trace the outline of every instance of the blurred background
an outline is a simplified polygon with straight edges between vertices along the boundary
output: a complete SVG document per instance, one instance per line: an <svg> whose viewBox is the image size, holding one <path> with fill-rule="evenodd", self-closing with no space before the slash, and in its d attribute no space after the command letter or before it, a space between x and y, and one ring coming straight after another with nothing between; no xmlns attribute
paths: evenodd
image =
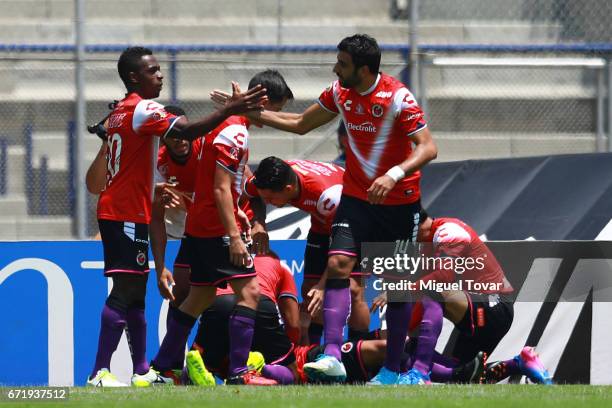
<svg viewBox="0 0 612 408"><path fill-rule="evenodd" d="M612 0L309 0L27 0L0 0L0 208L0 240L84 238L96 234L95 196L83 193L82 175L101 145L97 138L84 132L81 122L92 123L106 115L108 102L122 97L125 91L116 71L117 56L128 45L146 45L153 49L163 67L165 87L159 102L180 104L192 118L211 112L214 108L207 95L211 89L229 89L231 79L246 85L252 74L269 67L276 68L285 76L296 97L286 110L299 111L310 105L335 77L332 71L338 41L349 34L366 33L375 37L383 49L383 70L409 84L423 106L440 151L437 162L611 151L612 142L610 97L612 85ZM333 160L338 154L335 123L302 137L265 128L253 130L250 144L253 163L271 154L286 158ZM78 44L84 44L84 53L78 54Z"/></svg>

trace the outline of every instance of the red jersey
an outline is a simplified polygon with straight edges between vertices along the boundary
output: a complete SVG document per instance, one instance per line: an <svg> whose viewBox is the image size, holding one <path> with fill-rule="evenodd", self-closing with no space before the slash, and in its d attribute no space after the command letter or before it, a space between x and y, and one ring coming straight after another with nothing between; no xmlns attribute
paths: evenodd
<svg viewBox="0 0 612 408"><path fill-rule="evenodd" d="M154 136L164 137L177 120L176 116L165 111L163 106L154 101L142 99L137 93L131 93L119 102L111 113L108 120L107 180L105 189L100 195L98 203L97 215L99 219L118 221L124 221L148 224L151 218L153 172L154 165L153 160Z"/></svg>
<svg viewBox="0 0 612 408"><path fill-rule="evenodd" d="M296 173L300 187L300 194L298 198L290 202L291 205L304 211L311 215L311 231L321 234L331 234L331 225L341 197L344 172L343 168L334 164L305 160L291 160L286 161ZM259 195L253 182L254 176L245 181L244 192L251 197Z"/></svg>
<svg viewBox="0 0 612 408"><path fill-rule="evenodd" d="M435 271L425 276L422 280L430 280L434 279L443 282L454 282L458 276L462 281L471 280L481 283L499 283L501 290L497 291L493 290L482 290L481 293L509 293L513 291L512 287L505 277L503 270L492 252L469 225L458 219L454 218L437 218L432 221L431 233L427 241L434 243L434 248L440 244L442 240L436 232L442 228L452 224L452 229L465 237L460 239L467 244L462 247L463 249L457 256L465 258L470 258L482 262L483 267L466 268L462 274L455 276L455 271L449 270L443 270ZM453 239L449 236L448 241Z"/></svg>
<svg viewBox="0 0 612 408"><path fill-rule="evenodd" d="M193 199L193 195L198 164L198 158L201 152L203 143L202 138L198 138L191 143L191 150L188 157L184 163L179 163L173 160L166 146L161 146L158 152L157 167L157 171L155 175L155 182L178 182L176 189L184 193L191 199ZM184 233L186 216L186 212L181 209L175 208L170 208L165 210L165 214L166 232L168 236L178 239L182 238ZM190 200L184 200L187 210L190 208L191 204Z"/></svg>
<svg viewBox="0 0 612 408"><path fill-rule="evenodd" d="M412 152L412 136L427 126L423 113L410 91L399 81L381 72L371 88L363 93L341 87L339 81L335 81L319 96L319 103L322 108L336 114L340 113L348 134L348 140L346 152L346 170L344 180L344 194L367 201L367 190L375 179L385 174L388 170L404 161ZM417 171L397 182L394 188L388 195L383 204L388 205L406 204L416 202L420 197L419 182L421 173Z"/></svg>
<svg viewBox="0 0 612 408"><path fill-rule="evenodd" d="M232 188L232 195L234 203L234 215L237 216L238 200L241 193L245 166L248 160L248 131L249 123L246 118L238 116L232 116L205 136L203 149L199 159L195 184L194 202L188 213L185 230L188 235L202 238L223 236L227 234L221 221L214 197L214 182L215 172L218 166L222 167L234 176L234 182ZM240 229L240 223L236 218L236 223Z"/></svg>
<svg viewBox="0 0 612 408"><path fill-rule="evenodd" d="M269 255L259 255L254 258L254 267L256 271L261 294L266 296L272 300L276 305L281 297L289 297L293 298L297 301L297 289L292 275L288 268L283 265L276 257ZM217 288L217 295L234 294L229 284L225 289Z"/></svg>

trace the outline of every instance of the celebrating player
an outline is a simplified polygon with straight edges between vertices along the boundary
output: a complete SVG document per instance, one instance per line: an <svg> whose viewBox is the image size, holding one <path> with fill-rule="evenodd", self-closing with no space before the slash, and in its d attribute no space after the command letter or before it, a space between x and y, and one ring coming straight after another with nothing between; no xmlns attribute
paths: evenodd
<svg viewBox="0 0 612 408"><path fill-rule="evenodd" d="M169 316L168 331L153 362L154 367L162 371L170 369L181 350L198 316L212 304L217 286L224 287L229 283L237 296L238 302L229 320L230 344L229 384L244 384L247 372L246 363L252 340L259 290L252 259L244 239L251 235L247 217L238 206L245 166L248 159L248 118L232 116L206 136L196 178L194 202L187 215L185 244L187 250L191 272L189 293L178 309ZM278 71L268 70L259 73L252 78L249 85L255 89L262 85L267 91L268 99L266 108L275 111L280 110L293 94Z"/></svg>
<svg viewBox="0 0 612 408"><path fill-rule="evenodd" d="M117 103L106 121L107 138L87 173L86 181L89 191L100 196L97 213L104 251L105 275L113 278L113 286L102 312L98 349L93 370L87 381L88 385L105 387L126 386L108 371L111 358L126 327L130 343L134 373L131 384L144 386L164 381L148 364L145 357L146 341L146 323L144 315L144 303L148 270L148 227L151 216L153 153L153 136L192 139L212 129L230 115L260 108L265 101L265 90L257 88L242 94L235 92L223 107L207 117L190 124L184 117L178 117L165 111L162 105L152 100L158 97L162 89L163 79L159 64L149 49L141 47L129 47L121 55L118 62L118 72L127 90L127 96Z"/></svg>
<svg viewBox="0 0 612 408"><path fill-rule="evenodd" d="M361 242L390 242L398 240L415 241L419 221L418 216L420 208L419 169L437 156L437 149L424 119L424 114L407 88L389 75L379 72L381 54L376 40L366 35L357 34L340 41L334 72L339 78L320 95L318 102L299 114L262 111L250 115L265 125L300 134L304 134L330 121L340 114L348 133L343 193L332 227L332 241L330 246L323 312L326 347L320 359L304 366L305 370L315 371L330 381L344 381L346 373L340 359L340 347L343 341L343 328L349 314L350 303L349 276L360 256ZM412 303L389 303L387 313L388 331L387 352L384 367L372 381L377 384L396 384L399 379L400 356L404 345Z"/></svg>
<svg viewBox="0 0 612 408"><path fill-rule="evenodd" d="M308 234L304 258L304 280L301 290L308 312L315 316L314 323L310 324L308 332L310 343L319 343L323 328L320 318L320 305L322 301L326 278L325 272L331 231L331 226L342 192L342 181L345 169L333 164L304 160L291 160L286 162L272 155L262 160L257 169L254 176L246 180L244 188L245 194L250 197L260 196L267 203L280 207L289 204L310 214L311 228ZM369 324L369 310L364 298L364 288L360 271L351 273L351 311L349 321L349 339L357 340L367 335Z"/></svg>

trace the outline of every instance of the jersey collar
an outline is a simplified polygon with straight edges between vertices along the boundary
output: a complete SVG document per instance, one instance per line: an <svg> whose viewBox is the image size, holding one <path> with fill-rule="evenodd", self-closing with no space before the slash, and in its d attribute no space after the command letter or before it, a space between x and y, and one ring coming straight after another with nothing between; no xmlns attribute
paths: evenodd
<svg viewBox="0 0 612 408"><path fill-rule="evenodd" d="M373 85L368 89L362 93L360 93L361 96L365 96L371 93L375 90L379 83L381 78L381 74L379 73Z"/></svg>

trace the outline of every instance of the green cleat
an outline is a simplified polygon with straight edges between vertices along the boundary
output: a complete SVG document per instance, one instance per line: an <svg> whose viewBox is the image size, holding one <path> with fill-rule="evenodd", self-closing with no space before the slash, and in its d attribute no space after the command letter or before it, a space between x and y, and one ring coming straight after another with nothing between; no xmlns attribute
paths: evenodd
<svg viewBox="0 0 612 408"><path fill-rule="evenodd" d="M199 351L195 350L187 352L186 358L186 362L188 375L193 384L197 386L215 386L216 384L214 377L206 368L202 358Z"/></svg>
<svg viewBox="0 0 612 408"><path fill-rule="evenodd" d="M249 371L253 371L253 370L260 374L265 364L265 359L262 353L258 352L250 352L249 355L247 362L247 366Z"/></svg>

